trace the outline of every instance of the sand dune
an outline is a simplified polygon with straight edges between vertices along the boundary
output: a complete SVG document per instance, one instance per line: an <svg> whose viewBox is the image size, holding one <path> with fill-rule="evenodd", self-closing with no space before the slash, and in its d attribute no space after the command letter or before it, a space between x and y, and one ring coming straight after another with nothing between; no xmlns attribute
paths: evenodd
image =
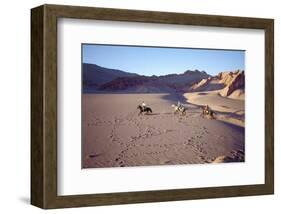
<svg viewBox="0 0 281 214"><path fill-rule="evenodd" d="M172 94L83 94L82 97L82 144L83 155L82 164L83 168L108 167L117 167L159 165L176 164L188 164L211 163L219 156L229 157L238 151L244 153L244 128L221 120L209 120L200 116L201 112L197 105L216 98L219 104L211 106L222 114L228 115L238 110L242 112L244 104L237 102L233 103L231 99L225 100L214 94L209 94L207 98L202 95L202 99L195 94L185 94L189 103L184 105L188 108L186 116L174 115L171 105L178 100L185 102L185 98L180 95ZM139 115L136 106L144 100L152 109L153 113L149 115ZM234 159L230 162L244 161L243 155L238 159Z"/></svg>
<svg viewBox="0 0 281 214"><path fill-rule="evenodd" d="M221 96L218 91L209 91L205 92L197 92L185 93L184 95L187 100L187 102L200 106L208 104L211 108L213 110L216 112L216 119L220 120L236 125L243 127L244 127L244 121L245 113L244 100L240 99L233 99L226 97Z"/></svg>

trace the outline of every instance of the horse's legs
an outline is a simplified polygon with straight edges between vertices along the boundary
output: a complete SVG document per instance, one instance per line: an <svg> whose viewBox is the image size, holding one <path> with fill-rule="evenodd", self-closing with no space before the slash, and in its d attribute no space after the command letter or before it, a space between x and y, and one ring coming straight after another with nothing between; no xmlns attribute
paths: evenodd
<svg viewBox="0 0 281 214"><path fill-rule="evenodd" d="M204 118L204 110L201 114L201 117Z"/></svg>

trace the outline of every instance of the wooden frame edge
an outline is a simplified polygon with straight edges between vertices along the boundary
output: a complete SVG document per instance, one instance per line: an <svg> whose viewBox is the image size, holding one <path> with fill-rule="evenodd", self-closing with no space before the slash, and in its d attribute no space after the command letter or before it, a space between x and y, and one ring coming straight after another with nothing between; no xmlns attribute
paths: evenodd
<svg viewBox="0 0 281 214"><path fill-rule="evenodd" d="M270 193L274 195L274 20L269 20L267 25L265 29L265 183Z"/></svg>
<svg viewBox="0 0 281 214"><path fill-rule="evenodd" d="M274 96L274 76L273 72L274 54L274 21L271 19L266 19L242 17L218 16L145 11L117 9L84 7L53 5L43 5L31 10L31 139L31 204L45 209L87 206L94 206L120 204L153 202L183 200L258 195L274 194ZM266 72L265 81L266 102L265 111L266 120L265 129L265 184L255 185L197 188L187 189L165 190L133 192L99 194L64 196L57 196L57 154L56 145L57 135L56 131L57 127L57 78L56 74L57 70L57 17L73 18L109 20L141 22L147 22L169 24L185 24L201 26L235 27L240 28L265 29L265 68Z"/></svg>
<svg viewBox="0 0 281 214"><path fill-rule="evenodd" d="M40 207L44 207L44 188L43 190L44 182L44 175L43 156L44 152L43 145L43 95L43 71L44 67L43 62L43 56L44 46L43 42L44 21L44 7L40 6L31 10L31 204Z"/></svg>

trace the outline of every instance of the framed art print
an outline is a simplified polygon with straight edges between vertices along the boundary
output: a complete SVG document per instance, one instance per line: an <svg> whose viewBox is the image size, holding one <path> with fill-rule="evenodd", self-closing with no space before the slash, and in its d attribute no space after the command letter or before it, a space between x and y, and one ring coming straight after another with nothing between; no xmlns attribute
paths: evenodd
<svg viewBox="0 0 281 214"><path fill-rule="evenodd" d="M32 99L31 120L32 124L31 161L31 204L43 208L56 208L165 201L273 194L274 190L274 87L273 64L274 60L273 19L218 16L160 12L113 9L51 5L44 5L31 10L31 77Z"/></svg>

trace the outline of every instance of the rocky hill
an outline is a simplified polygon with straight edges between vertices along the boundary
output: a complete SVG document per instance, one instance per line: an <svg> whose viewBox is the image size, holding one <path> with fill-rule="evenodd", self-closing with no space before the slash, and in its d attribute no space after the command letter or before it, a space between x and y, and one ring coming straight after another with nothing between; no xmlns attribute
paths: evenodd
<svg viewBox="0 0 281 214"><path fill-rule="evenodd" d="M244 99L245 78L244 71L236 70L238 71L230 72L222 72L220 73L216 76L207 78L200 81L191 86L188 91L192 92L207 91L211 91L218 90L219 94L222 96L237 99Z"/></svg>
<svg viewBox="0 0 281 214"><path fill-rule="evenodd" d="M95 64L93 64L83 63L82 67L83 79L83 91L89 91L87 92L95 91L101 86L117 78L122 77L127 77L138 76L137 74L133 73L131 73L115 69L111 69L99 66Z"/></svg>

